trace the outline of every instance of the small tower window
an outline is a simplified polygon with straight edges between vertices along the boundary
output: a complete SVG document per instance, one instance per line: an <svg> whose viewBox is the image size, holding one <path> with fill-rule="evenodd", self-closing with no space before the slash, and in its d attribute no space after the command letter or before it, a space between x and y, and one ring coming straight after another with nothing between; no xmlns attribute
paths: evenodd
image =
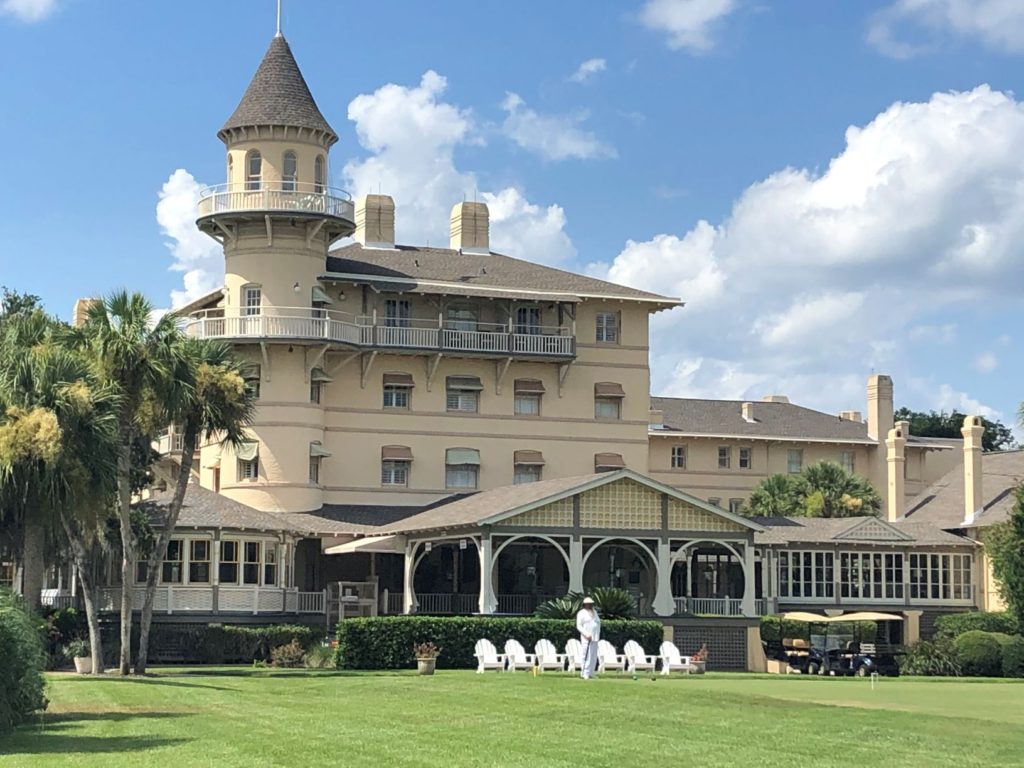
<svg viewBox="0 0 1024 768"><path fill-rule="evenodd" d="M314 167L314 184L316 193L321 194L325 191L325 162L323 156L317 156Z"/></svg>
<svg viewBox="0 0 1024 768"><path fill-rule="evenodd" d="M295 191L297 186L297 164L296 153L289 151L284 154L283 160L282 189L285 191Z"/></svg>
<svg viewBox="0 0 1024 768"><path fill-rule="evenodd" d="M246 164L246 190L260 190L262 179L262 158L260 153L254 150L248 153Z"/></svg>
<svg viewBox="0 0 1024 768"><path fill-rule="evenodd" d="M233 177L233 156L229 153L227 160L227 181L229 185L229 189L234 180Z"/></svg>

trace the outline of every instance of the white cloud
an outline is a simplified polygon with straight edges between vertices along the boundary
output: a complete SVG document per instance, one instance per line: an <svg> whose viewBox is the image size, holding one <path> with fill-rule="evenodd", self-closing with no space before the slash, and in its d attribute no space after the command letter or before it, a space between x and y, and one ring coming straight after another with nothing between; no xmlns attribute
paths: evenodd
<svg viewBox="0 0 1024 768"><path fill-rule="evenodd" d="M991 373L998 365L998 359L992 352L985 352L978 355L973 362L974 368L981 373Z"/></svg>
<svg viewBox="0 0 1024 768"><path fill-rule="evenodd" d="M13 16L24 22L31 23L43 20L57 10L57 0L0 0L0 13Z"/></svg>
<svg viewBox="0 0 1024 768"><path fill-rule="evenodd" d="M586 60L581 63L574 73L570 75L568 79L573 82L582 83L587 82L598 73L605 71L607 67L607 61L603 58L592 58Z"/></svg>
<svg viewBox="0 0 1024 768"><path fill-rule="evenodd" d="M550 264L564 263L575 257L575 249L565 231L565 212L557 205L541 206L527 199L523 190L512 186L483 191L475 174L458 168L454 159L457 148L483 143L472 112L441 100L448 80L429 70L415 87L387 84L372 93L358 96L349 104L348 117L353 121L360 144L372 154L364 158L350 160L344 167L345 182L355 196L379 190L395 198L397 239L402 243L447 245L450 208L464 199L483 199L491 208L491 239L494 249L522 258Z"/></svg>
<svg viewBox="0 0 1024 768"><path fill-rule="evenodd" d="M580 128L580 124L589 116L585 113L566 115L542 115L527 106L521 97L514 93L508 93L501 107L508 113L502 128L504 134L522 148L535 152L547 160L584 159L616 156L615 149L599 140L594 133Z"/></svg>
<svg viewBox="0 0 1024 768"><path fill-rule="evenodd" d="M184 273L182 290L174 290L171 294L172 309L179 307L223 285L224 265L223 251L218 243L198 230L195 224L197 204L203 185L197 182L192 175L182 168L172 173L160 191L156 211L156 217L162 233L170 240L166 243L173 256L172 270Z"/></svg>
<svg viewBox="0 0 1024 768"><path fill-rule="evenodd" d="M746 188L735 202L730 215L717 227L703 220L683 235L660 234L645 242L629 241L611 264L590 265L591 273L648 290L681 297L690 306L655 315L652 325L654 392L752 397L779 390L795 400L830 410L863 406L865 377L874 370L909 379L906 358L914 342L955 343L955 324L928 326L924 323L948 310L1016 300L1024 286L1024 105L984 85L968 92L936 94L925 103L895 103L866 125L847 129L845 147L821 173L788 167ZM936 385L929 387L930 407L940 407L937 390L948 400L953 395Z"/></svg>
<svg viewBox="0 0 1024 768"><path fill-rule="evenodd" d="M872 17L868 31L868 41L885 54L898 58L905 58L935 50L940 50L944 38L972 39L994 50L1012 53L1024 53L1024 4L1019 0L898 0Z"/></svg>
<svg viewBox="0 0 1024 768"><path fill-rule="evenodd" d="M684 49L694 54L706 53L712 49L715 43L712 32L719 21L734 11L738 5L737 0L648 0L638 14L641 23L651 29L664 32L668 35L667 45L673 49Z"/></svg>

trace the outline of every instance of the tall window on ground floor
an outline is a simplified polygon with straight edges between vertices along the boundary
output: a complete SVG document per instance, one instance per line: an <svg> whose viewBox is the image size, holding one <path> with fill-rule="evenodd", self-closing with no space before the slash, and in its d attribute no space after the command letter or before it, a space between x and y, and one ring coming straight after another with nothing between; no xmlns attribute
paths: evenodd
<svg viewBox="0 0 1024 768"><path fill-rule="evenodd" d="M208 584L210 580L210 552L211 542L207 540L197 539L189 541L189 584Z"/></svg>
<svg viewBox="0 0 1024 768"><path fill-rule="evenodd" d="M855 451L841 451L840 460L841 465L847 472L851 474L855 472Z"/></svg>
<svg viewBox="0 0 1024 768"><path fill-rule="evenodd" d="M973 561L971 555L928 554L910 554L910 595L911 599L932 600L967 600L973 596L972 581L972 567Z"/></svg>
<svg viewBox="0 0 1024 768"><path fill-rule="evenodd" d="M264 546L263 577L263 584L266 586L277 586L278 562L278 550L275 544L269 543Z"/></svg>
<svg viewBox="0 0 1024 768"><path fill-rule="evenodd" d="M183 577L183 554L184 548L182 539L172 539L168 544L167 552L162 565L161 582L167 584L178 584L182 583Z"/></svg>
<svg viewBox="0 0 1024 768"><path fill-rule="evenodd" d="M796 474L801 472L803 467L803 449L791 449L787 451L787 471L791 474Z"/></svg>
<svg viewBox="0 0 1024 768"><path fill-rule="evenodd" d="M243 567L243 584L252 585L258 585L260 582L260 568L261 542L247 541L243 543L243 552L244 556Z"/></svg>
<svg viewBox="0 0 1024 768"><path fill-rule="evenodd" d="M779 597L812 598L834 598L834 554L830 552L798 551L781 551L779 555Z"/></svg>
<svg viewBox="0 0 1024 768"><path fill-rule="evenodd" d="M238 584L239 578L239 542L235 541L220 541L220 554L218 572L218 579L220 584L225 585L233 585Z"/></svg>
<svg viewBox="0 0 1024 768"><path fill-rule="evenodd" d="M904 594L903 579L904 562L902 553L870 553L844 552L839 555L841 559L840 578L840 596L845 599L902 599Z"/></svg>

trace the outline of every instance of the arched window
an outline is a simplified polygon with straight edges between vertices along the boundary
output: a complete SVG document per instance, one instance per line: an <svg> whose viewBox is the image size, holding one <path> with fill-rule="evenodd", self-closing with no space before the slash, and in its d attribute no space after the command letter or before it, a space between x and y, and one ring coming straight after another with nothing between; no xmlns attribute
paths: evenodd
<svg viewBox="0 0 1024 768"><path fill-rule="evenodd" d="M246 190L257 190L261 189L262 173L262 159L259 151L253 150L248 153L246 163Z"/></svg>
<svg viewBox="0 0 1024 768"><path fill-rule="evenodd" d="M227 181L230 186L234 182L233 175L233 156L230 154L228 154L227 163Z"/></svg>
<svg viewBox="0 0 1024 768"><path fill-rule="evenodd" d="M286 151L283 157L282 182L282 189L285 191L295 191L297 186L297 163L296 154L292 151Z"/></svg>
<svg viewBox="0 0 1024 768"><path fill-rule="evenodd" d="M321 194L325 191L325 164L323 156L317 156L314 168L314 182L315 192Z"/></svg>

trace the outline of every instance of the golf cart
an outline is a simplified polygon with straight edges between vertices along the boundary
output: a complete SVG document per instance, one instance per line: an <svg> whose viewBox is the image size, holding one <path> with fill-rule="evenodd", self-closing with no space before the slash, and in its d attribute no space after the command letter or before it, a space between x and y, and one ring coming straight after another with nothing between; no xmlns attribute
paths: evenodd
<svg viewBox="0 0 1024 768"><path fill-rule="evenodd" d="M791 612L781 615L784 620L804 622L810 625L822 624L825 629L824 635L815 637L814 641L786 638L782 640L781 658L777 653L776 658L787 663L790 671L831 676L858 676L867 677L874 674L897 676L899 672L895 654L890 646L853 640L843 641L837 637L829 638L829 625L870 621L903 621L899 615L870 612L858 612L834 616L823 616L807 612ZM829 640L836 641L836 646Z"/></svg>

